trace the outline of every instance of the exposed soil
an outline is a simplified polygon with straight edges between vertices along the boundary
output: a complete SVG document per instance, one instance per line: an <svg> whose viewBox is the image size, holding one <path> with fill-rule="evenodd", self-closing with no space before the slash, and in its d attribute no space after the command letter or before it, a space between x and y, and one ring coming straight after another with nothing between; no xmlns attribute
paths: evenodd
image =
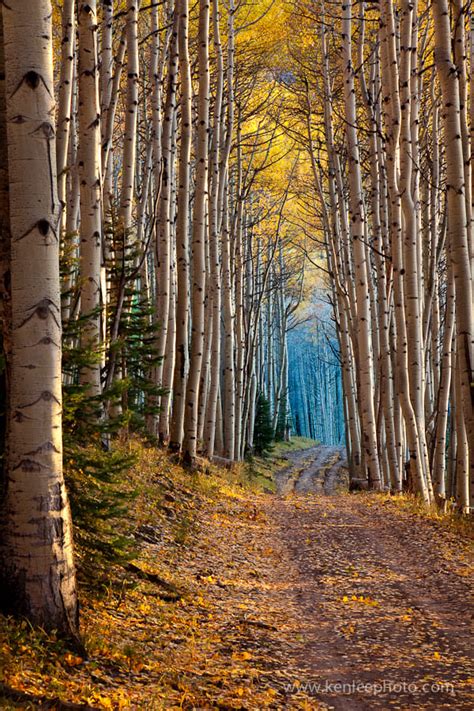
<svg viewBox="0 0 474 711"><path fill-rule="evenodd" d="M241 485L226 486L224 479L205 478L197 489L188 474L167 473L167 460L151 460L140 476L151 476L150 485L164 487L160 518L156 514L156 502L145 487L139 506L144 515L135 533L142 543L139 565L129 564L122 587L83 609L83 625L91 654L87 660L54 652L54 645L40 654L40 646L28 647L23 630L0 645L0 673L4 665L0 697L0 709L71 708L146 711L236 709L247 711L329 709L340 711L450 709L462 711L474 708L469 609L470 542L467 533L417 511L407 500L386 494L348 493L344 452L338 448L320 447L288 455L289 465L275 477L279 494L253 493ZM9 659L11 654L18 654L18 664Z"/></svg>
<svg viewBox="0 0 474 711"><path fill-rule="evenodd" d="M295 605L299 623L298 645L293 654L305 672L301 682L327 688L306 687L314 696L335 709L473 709L472 639L470 635L470 592L467 548L456 536L441 529L438 523L401 510L390 500L365 494L351 495L342 491L346 475L342 453L334 448L320 447L297 456L291 466L277 476L278 489L283 496L271 503L268 513L288 554L290 563L285 564L288 584L287 593ZM336 683L346 685L337 690Z"/></svg>
<svg viewBox="0 0 474 711"><path fill-rule="evenodd" d="M256 699L266 689L274 689L277 695L269 707L277 709L334 709L346 711L365 709L453 709L460 711L474 708L472 692L471 640L469 634L469 542L432 520L409 510L387 496L347 493L347 473L342 450L336 448L320 447L291 455L291 464L276 477L279 496L260 495L234 504L219 502L213 514L201 521L199 538L213 549L212 562L206 550L181 565L200 569L193 574L214 576L216 583L208 586L208 594L223 641L235 659L248 653L248 673L239 679L243 687L254 690L233 708L259 709L265 706ZM229 708L216 698L205 708Z"/></svg>
<svg viewBox="0 0 474 711"><path fill-rule="evenodd" d="M304 682L385 683L386 692L375 696L372 688L345 695L335 691L314 694L336 709L472 709L474 705L469 689L472 683L473 670L469 657L472 652L472 640L470 636L469 595L466 562L461 552L456 552L456 540L417 519L403 518L379 504L370 505L365 497L342 495L333 501L309 500L297 506L281 502L272 511L296 569L290 592L296 601L300 620L300 643L295 655L305 670ZM454 687L454 693L440 693L436 684L449 681ZM398 690L396 684L415 684L403 693Z"/></svg>
<svg viewBox="0 0 474 711"><path fill-rule="evenodd" d="M291 462L288 467L279 471L275 477L277 492L281 495L287 495L291 493L311 493L333 495L339 490L347 489L348 483L347 463L344 449L340 447L319 446L313 448L289 454L288 458Z"/></svg>

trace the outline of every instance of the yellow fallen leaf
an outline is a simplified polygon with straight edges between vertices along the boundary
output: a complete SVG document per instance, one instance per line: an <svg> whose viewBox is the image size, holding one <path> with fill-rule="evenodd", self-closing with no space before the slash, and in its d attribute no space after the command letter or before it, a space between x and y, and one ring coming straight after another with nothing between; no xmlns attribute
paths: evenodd
<svg viewBox="0 0 474 711"><path fill-rule="evenodd" d="M77 666L83 663L84 660L80 657L74 655L70 653L66 653L64 656L64 661L67 665L72 667Z"/></svg>

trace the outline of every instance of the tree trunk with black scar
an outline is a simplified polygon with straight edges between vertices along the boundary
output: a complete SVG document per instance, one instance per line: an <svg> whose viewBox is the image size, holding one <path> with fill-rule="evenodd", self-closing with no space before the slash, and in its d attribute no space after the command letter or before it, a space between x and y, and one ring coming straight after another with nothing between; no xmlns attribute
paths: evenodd
<svg viewBox="0 0 474 711"><path fill-rule="evenodd" d="M133 224L133 214L135 179L135 170L137 135L139 63L138 28L138 10L139 4L138 0L127 0L127 27L126 31L127 47L127 84L125 125L123 153L122 182L120 200L120 216L124 242L123 246L124 252Z"/></svg>
<svg viewBox="0 0 474 711"><path fill-rule="evenodd" d="M6 95L11 243L11 374L9 396L5 491L1 547L1 594L3 607L25 615L34 623L76 637L78 629L78 616L70 513L62 474L61 383L61 338L59 272L59 227L60 207L57 195L54 117L54 100L51 23L52 8L49 0L18 0L8 7L2 6L5 43Z"/></svg>
<svg viewBox="0 0 474 711"><path fill-rule="evenodd" d="M9 271L10 233L8 167L5 81L5 62L3 40L3 31L2 8L0 5L0 350L4 358L4 365L0 375L0 411L4 414L0 415L0 451L3 456L5 448L6 416L5 417L8 359L8 334L10 322L9 307ZM0 470L0 506L3 490L3 464Z"/></svg>
<svg viewBox="0 0 474 711"><path fill-rule="evenodd" d="M102 22L101 41L100 64L100 89L101 111L101 131L102 151L106 141L107 131L107 113L112 101L113 83L113 75L114 61L113 56L114 4L113 0L102 0ZM108 150L108 165L103 167L103 206L104 220L110 222L110 206L113 190L113 160L112 151Z"/></svg>
<svg viewBox="0 0 474 711"><path fill-rule="evenodd" d="M79 100L78 115L79 145L78 149L80 190L80 268L81 290L81 315L85 320L81 333L81 346L94 352L98 352L101 346L101 307L103 300L101 291L102 221L100 130L99 80L97 54L97 10L95 0L88 2L80 2L78 10L79 80ZM81 382L88 387L91 396L99 396L101 391L100 361L95 358L81 370Z"/></svg>
<svg viewBox="0 0 474 711"><path fill-rule="evenodd" d="M180 451L183 439L184 412L188 363L189 286L189 266L188 243L190 180L190 168L192 129L192 95L191 72L188 41L189 11L188 0L178 0L175 11L178 15L178 30L179 62L181 77L181 139L178 174L177 219L176 232L177 272L176 335L176 360L173 384L174 400L170 436L170 448L174 451Z"/></svg>
<svg viewBox="0 0 474 711"><path fill-rule="evenodd" d="M432 3L435 38L435 63L441 88L442 102L442 116L444 124L446 151L447 231L450 257L455 287L456 307L456 343L457 387L460 396L456 405L460 411L456 422L463 424L457 437L463 437L465 426L466 454L469 465L471 487L474 487L474 327L473 284L470 263L468 220L466 212L466 176L463 152L459 77L453 59L451 48L451 30L449 14L449 6L447 0L440 0Z"/></svg>
<svg viewBox="0 0 474 711"><path fill-rule="evenodd" d="M233 461L235 454L235 377L234 358L235 336L235 315L233 295L232 254L232 248L230 240L229 208L229 161L232 143L234 123L234 73L235 51L235 32L234 25L235 3L231 0L229 6L227 61L227 120L222 162L222 169L223 173L220 184L221 191L220 200L222 212L222 295L223 317L223 405L224 457Z"/></svg>
<svg viewBox="0 0 474 711"><path fill-rule="evenodd" d="M172 163L174 157L173 148L174 116L176 108L176 97L179 59L178 54L177 31L177 16L175 15L173 25L168 66L167 92L164 110L163 125L161 131L157 121L156 114L161 110L157 100L154 107L154 117L156 124L156 138L160 134L161 146L155 145L155 179L160 191L158 210L156 242L156 297L157 319L159 326L156 341L156 353L160 360L155 367L153 376L156 384L161 387L163 383L164 361L167 349L168 323L170 312L171 282L171 252L172 178L174 174ZM153 420L153 430L151 434L157 435L158 415ZM157 398L156 405L160 405L160 398ZM159 86L159 81L157 77L154 82Z"/></svg>
<svg viewBox="0 0 474 711"><path fill-rule="evenodd" d="M193 464L197 451L198 410L199 400L199 384L203 359L205 316L205 300L206 271L205 248L206 218L208 187L208 150L210 81L209 74L209 0L200 0L199 27L199 94L196 193L194 203L192 244L192 320L190 370L187 384L183 452L185 461Z"/></svg>
<svg viewBox="0 0 474 711"><path fill-rule="evenodd" d="M353 242L354 266L356 281L356 295L358 326L357 336L360 360L360 387L362 440L369 472L369 487L376 489L381 488L381 480L373 397L374 383L373 353L370 328L371 316L368 283L369 269L364 241L365 216L357 128L357 120L351 47L352 19L352 2L343 3L343 19L342 23L343 43L345 116L346 122L345 128L349 160L349 196L351 223L351 235Z"/></svg>
<svg viewBox="0 0 474 711"><path fill-rule="evenodd" d="M67 165L71 120L73 85L75 37L75 0L65 0L62 11L62 31L61 54L61 63L58 98L57 140L56 142L58 186L58 198L63 207L61 219L61 232L65 227L67 213L65 209L66 201L67 177Z"/></svg>
<svg viewBox="0 0 474 711"><path fill-rule="evenodd" d="M211 366L209 381L209 389L206 408L206 419L204 431L205 451L209 458L213 458L215 445L218 395L220 387L220 369L219 365L221 357L221 306L222 302L221 291L220 236L219 202L220 186L220 167L219 162L221 146L221 132L224 77L224 62L220 31L219 0L213 0L212 7L212 16L214 47L216 58L216 86L213 113L212 140L210 148L209 170L211 182L209 200L209 233L210 269L208 284L208 297L211 303L212 323Z"/></svg>

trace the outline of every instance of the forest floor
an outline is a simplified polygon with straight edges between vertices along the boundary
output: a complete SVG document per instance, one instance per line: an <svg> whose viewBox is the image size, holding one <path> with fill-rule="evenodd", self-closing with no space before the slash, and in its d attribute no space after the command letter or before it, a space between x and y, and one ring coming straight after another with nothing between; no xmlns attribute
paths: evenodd
<svg viewBox="0 0 474 711"><path fill-rule="evenodd" d="M41 634L7 618L0 619L0 709L195 709L404 709L473 709L473 671L470 667L469 609L470 539L468 525L453 517L424 512L412 498L366 493L349 494L342 450L315 446L302 452L274 455L276 495L261 483L260 467L188 474L162 453L144 450L133 475L138 494L129 515L138 547L133 563L111 571L100 595L82 585L82 624L88 658L67 651L53 635Z"/></svg>

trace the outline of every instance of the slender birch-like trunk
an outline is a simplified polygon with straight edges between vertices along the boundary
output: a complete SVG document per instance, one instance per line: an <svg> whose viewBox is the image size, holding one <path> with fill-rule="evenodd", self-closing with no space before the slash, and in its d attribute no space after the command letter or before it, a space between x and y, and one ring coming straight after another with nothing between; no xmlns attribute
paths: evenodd
<svg viewBox="0 0 474 711"><path fill-rule="evenodd" d="M176 157L177 149L176 138L177 110L175 109L173 120L173 137L171 155L170 172L171 194L169 219L171 228L170 237L170 277L171 283L170 292L166 349L163 367L162 382L162 387L165 391L160 400L159 441L164 444L168 443L170 435L170 420L172 401L172 387L174 374L176 354L175 350L176 336L176 320L177 316L176 309L177 284L176 263L176 241L175 226L176 204Z"/></svg>
<svg viewBox="0 0 474 711"><path fill-rule="evenodd" d="M212 18L214 42L214 48L216 56L216 91L214 102L211 152L210 157L210 178L211 182L209 204L210 272L208 295L211 303L212 317L212 327L211 368L205 428L204 427L205 451L208 457L213 458L215 442L218 392L220 387L221 333L221 282L219 200L221 176L219 162L221 146L221 132L224 71L223 53L220 33L219 0L213 0L212 11Z"/></svg>
<svg viewBox="0 0 474 711"><path fill-rule="evenodd" d="M455 305L454 282L448 275L448 288L446 297L445 320L442 354L441 376L436 405L436 427L435 431L433 461L432 470L434 474L435 496L439 505L444 506L446 498L446 458L447 430L449 414L449 399L451 386L453 353L453 340L455 320Z"/></svg>
<svg viewBox="0 0 474 711"><path fill-rule="evenodd" d="M381 481L373 397L374 387L373 358L370 326L371 320L368 281L368 269L367 258L364 242L364 227L365 221L359 149L356 126L357 122L353 69L351 52L352 14L352 0L343 7L342 29L343 35L344 86L346 130L349 158L349 191L351 222L351 236L353 241L354 263L356 282L357 316L358 320L358 344L360 360L360 392L362 415L362 444L364 448L369 472L369 483L371 487L377 489L381 487Z"/></svg>
<svg viewBox="0 0 474 711"><path fill-rule="evenodd" d="M466 206L466 181L461 122L461 108L459 78L452 56L451 47L451 30L448 0L439 0L432 3L432 10L435 34L435 62L442 93L442 118L444 124L445 142L448 236L450 258L452 263L456 300L456 347L459 384L458 389L459 395L457 406L462 409L466 433L470 486L474 486L474 320L473 285L470 263L470 252Z"/></svg>
<svg viewBox="0 0 474 711"><path fill-rule="evenodd" d="M9 373L10 352L11 348L9 334L11 330L10 295L9 277L10 273L10 253L11 245L10 222L8 161L7 126L6 103L5 66L2 8L0 5L0 352L4 360L4 367L0 377L0 397L3 412L0 416L0 452L4 455L6 442L5 441L7 421L6 407L7 403L7 388L10 380ZM0 469L0 492L4 491L4 483L6 479L6 468L3 463ZM0 511L3 504L2 499L2 494L0 494Z"/></svg>
<svg viewBox="0 0 474 711"><path fill-rule="evenodd" d="M124 141L123 148L122 181L120 200L120 214L122 225L124 243L123 248L123 257L125 254L125 245L133 224L133 214L135 179L135 165L137 145L137 122L139 98L138 92L139 86L138 20L139 0L127 0L126 32L127 50L127 83Z"/></svg>
<svg viewBox="0 0 474 711"><path fill-rule="evenodd" d="M58 97L58 108L56 150L58 185L58 198L62 207L61 220L61 232L63 232L66 222L66 211L67 163L71 122L72 100L74 88L73 84L75 49L75 0L65 0L62 10L62 30L61 53L60 75Z"/></svg>
<svg viewBox="0 0 474 711"><path fill-rule="evenodd" d="M114 0L102 0L102 25L101 40L100 63L100 89L101 111L101 134L102 148L103 150L107 139L107 123L106 119L111 104L113 92L113 28ZM111 202L113 191L113 155L112 150L109 150L107 156L107 165L103 164L103 205L104 219L107 223L110 219Z"/></svg>
<svg viewBox="0 0 474 711"><path fill-rule="evenodd" d="M400 73L399 77L401 121L400 138L400 168L399 187L403 219L402 233L403 245L403 290L408 366L408 384L409 394L415 420L419 450L426 484L431 487L424 415L424 388L425 382L424 367L425 359L423 339L421 273L422 266L419 261L418 254L420 237L418 233L417 205L412 193L413 161L415 147L412 141L411 120L414 96L410 92L412 84L410 80L417 49L413 36L413 24L417 11L417 3L404 0L402 4Z"/></svg>
<svg viewBox="0 0 474 711"><path fill-rule="evenodd" d="M102 119L102 168L103 172L104 186L108 187L110 197L105 200L109 208L112 195L113 178L112 171L113 167L112 152L113 133L121 80L125 57L125 53L127 44L126 39L126 33L124 28L121 35L114 63L114 68L110 99L108 103L106 115Z"/></svg>
<svg viewBox="0 0 474 711"><path fill-rule="evenodd" d="M175 451L180 451L183 439L183 435L186 386L188 371L188 337L189 315L189 264L188 247L190 176L190 163L192 132L192 92L188 39L189 13L188 0L177 0L179 59L181 78L181 140L178 175L178 198L176 236L177 260L177 295L176 318L176 360L173 385L174 398L170 436L170 448Z"/></svg>
<svg viewBox="0 0 474 711"><path fill-rule="evenodd" d="M89 387L89 395L96 396L101 394L101 380L99 352L102 347L102 334L101 311L104 298L101 289L102 229L100 126L99 78L98 67L97 40L97 9L95 0L91 2L80 2L78 8L78 62L79 94L78 117L79 144L78 149L80 193L80 268L81 290L81 315L85 320L81 333L81 346L91 352L90 362L81 369L81 382Z"/></svg>
<svg viewBox="0 0 474 711"><path fill-rule="evenodd" d="M230 0L229 9L227 61L227 114L226 133L221 161L220 203L222 212L222 292L224 324L223 343L223 368L224 372L223 411L224 456L230 460L234 459L235 437L235 382L234 353L235 335L234 328L235 316L233 299L231 253L229 218L229 160L232 143L234 123L234 80L235 38L234 21L235 7L234 0Z"/></svg>
<svg viewBox="0 0 474 711"><path fill-rule="evenodd" d="M395 327L392 332L396 337L394 384L405 422L410 458L411 475L419 492L428 504L431 500L430 492L426 478L428 468L424 464L424 453L420 447L415 413L410 399L408 370L408 352L405 309L404 311L404 273L401 200L399 186L399 168L401 113L395 20L392 4L384 0L381 10L381 37L382 79L381 83L383 95L382 101L386 134L386 168L389 206L390 241L392 253ZM403 451L401 437L397 437L400 451Z"/></svg>
<svg viewBox="0 0 474 711"><path fill-rule="evenodd" d="M233 300L230 234L228 220L228 189L226 185L224 192L222 223L222 273L223 295L224 340L222 353L223 357L224 384L223 395L223 411L224 457L230 460L234 460L235 448L235 383L234 350L235 339L234 324L235 316Z"/></svg>
<svg viewBox="0 0 474 711"><path fill-rule="evenodd" d="M191 283L192 293L192 318L190 364L190 371L187 383L183 450L184 460L189 463L193 463L197 453L197 444L199 393L204 344L205 312L206 269L205 248L207 198L208 194L208 145L209 123L210 82L209 69L209 0L200 0L199 9L198 52L199 90L197 145L197 163L192 236L192 279Z"/></svg>
<svg viewBox="0 0 474 711"><path fill-rule="evenodd" d="M173 165L173 133L175 129L174 120L176 108L176 98L178 75L178 12L174 14L168 66L167 91L163 119L163 127L159 144L158 143L160 106L158 96L154 97L153 113L155 138L154 160L155 164L155 180L159 194L156 243L156 316L159 328L156 341L156 352L160 359L153 375L156 385L162 386L164 362L166 355L171 284L171 227L172 207L171 202ZM159 77L155 77L155 85L159 86ZM153 429L155 429L159 418L155 418L156 422Z"/></svg>
<svg viewBox="0 0 474 711"><path fill-rule="evenodd" d="M234 235L235 253L234 263L235 281L235 345L236 349L235 368L235 434L234 455L236 459L240 459L242 443L245 434L243 417L244 413L243 402L244 393L245 353L244 324L244 271L243 248L243 197L242 192L243 188L242 179L242 143L241 120L240 115L237 120L237 156L236 215Z"/></svg>

